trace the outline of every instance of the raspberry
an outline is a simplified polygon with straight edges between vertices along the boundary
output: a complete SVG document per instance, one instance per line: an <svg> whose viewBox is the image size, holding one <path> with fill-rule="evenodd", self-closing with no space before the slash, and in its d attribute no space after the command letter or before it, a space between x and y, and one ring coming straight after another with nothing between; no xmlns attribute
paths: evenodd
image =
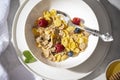
<svg viewBox="0 0 120 80"><path fill-rule="evenodd" d="M80 18L76 17L74 17L72 21L73 24L79 25L81 20Z"/></svg>
<svg viewBox="0 0 120 80"><path fill-rule="evenodd" d="M38 23L38 24L40 27L44 27L44 28L48 26L48 21L43 18L41 18Z"/></svg>
<svg viewBox="0 0 120 80"><path fill-rule="evenodd" d="M56 53L63 51L65 48L62 44L58 43L55 45L55 52L58 52Z"/></svg>

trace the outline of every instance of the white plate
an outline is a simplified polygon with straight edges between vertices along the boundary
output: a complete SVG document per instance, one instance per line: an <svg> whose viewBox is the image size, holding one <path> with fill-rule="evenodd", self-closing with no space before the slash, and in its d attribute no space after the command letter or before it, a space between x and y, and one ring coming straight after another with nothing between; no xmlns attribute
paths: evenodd
<svg viewBox="0 0 120 80"><path fill-rule="evenodd" d="M31 71L41 76L43 76L50 79L64 80L75 79L79 79L84 77L91 73L93 71L87 70L85 71L87 72L79 72L83 70L77 71L75 70L77 70L75 66L75 68L69 69L62 69L50 66L47 65L42 62L38 61L34 63L30 64L24 64L22 60L23 59L22 56L22 52L25 50L29 50L29 46L28 48L25 38L24 28L28 15L33 7L36 5L38 6L45 5L45 0L43 0L41 3L40 0L30 0L30 1L26 3L26 4L22 10L18 18L17 25L18 26L14 27L13 32L14 33L13 36L15 36L13 39L15 47L18 53L18 57L21 61L26 67L27 68ZM97 19L94 13L90 7L83 1L79 0L76 0L74 7L72 8L74 2L73 2L74 0L69 1L67 0L61 0L60 2L58 1L54 0L48 0L52 2L50 9L53 9L54 7L52 5L54 5L58 7L55 7L56 9L60 9L62 11L66 11L64 12L71 14L69 15L73 16L72 14L74 10L71 9L78 8L79 6L80 12L78 11L74 13L76 13L75 15L84 19L85 19L85 25L89 26L90 25L92 25L92 27L90 26L90 28L96 29L99 30ZM90 36L91 41L90 39L89 42L90 40L88 47L86 51L89 51L80 55L82 56L82 57L78 59L76 56L77 60L81 60L80 63L82 63L81 65L77 66L77 68L82 69L84 64L84 62L83 64L83 62L89 58L87 57L90 57L96 47L98 40L98 38L93 36ZM66 4L65 3L68 2L67 4L69 4L67 8L62 8L59 6L63 5L61 6L66 7L62 4ZM69 11L69 6L71 6L70 10ZM33 18L33 22L35 21ZM88 68L87 65L86 68ZM59 2L58 4L57 2L58 2ZM61 3L61 4L59 3L62 2ZM98 59L99 61L99 58ZM72 65L72 62L71 63ZM77 64L78 65L78 62ZM91 65L90 66L91 68ZM93 69L93 66L92 67ZM70 76L71 75L73 76Z"/></svg>

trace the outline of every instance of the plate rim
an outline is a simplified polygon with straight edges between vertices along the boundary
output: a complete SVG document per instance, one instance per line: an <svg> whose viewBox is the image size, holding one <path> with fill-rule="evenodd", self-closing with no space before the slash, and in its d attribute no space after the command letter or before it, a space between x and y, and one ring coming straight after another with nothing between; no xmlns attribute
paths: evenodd
<svg viewBox="0 0 120 80"><path fill-rule="evenodd" d="M20 58L19 60L23 63L23 60L22 62ZM28 71L33 72L31 70ZM18 12L20 12L19 9ZM16 44L14 43L13 41L14 45ZM26 66L27 65L23 64L24 65ZM14 32L13 29L12 31ZM15 28L14 26L13 28ZM29 67L25 67L27 68ZM40 76L42 76L41 74ZM87 3L87 5L88 5L88 4ZM18 14L18 13L17 12L17 14ZM16 18L15 17L15 19L16 19ZM15 23L14 24L15 26ZM18 55L19 57L19 54Z"/></svg>

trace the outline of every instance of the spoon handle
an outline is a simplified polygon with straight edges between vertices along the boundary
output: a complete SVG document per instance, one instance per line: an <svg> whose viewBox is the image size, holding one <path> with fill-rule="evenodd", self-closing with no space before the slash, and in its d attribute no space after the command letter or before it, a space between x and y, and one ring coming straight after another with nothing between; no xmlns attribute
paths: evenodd
<svg viewBox="0 0 120 80"><path fill-rule="evenodd" d="M85 26L84 25L84 30L85 30L91 34L95 36L99 37L105 42L109 42L113 41L113 37L108 33L103 34L101 33L99 32L101 31L91 29Z"/></svg>
<svg viewBox="0 0 120 80"><path fill-rule="evenodd" d="M97 30L94 30L89 28L85 26L84 25L84 29L91 34L93 34L95 36L99 36L99 38L102 34Z"/></svg>
<svg viewBox="0 0 120 80"><path fill-rule="evenodd" d="M102 35L99 31L91 29L82 24L82 26L77 25L73 24L70 20L69 25L74 26L77 28L81 28L79 29L84 30L95 36L99 36L100 37Z"/></svg>
<svg viewBox="0 0 120 80"><path fill-rule="evenodd" d="M113 41L113 37L108 33L104 34L100 33L100 31L92 29L89 28L84 25L82 25L82 27L79 26L72 23L73 22L68 22L70 23L70 25L77 27L75 28L80 28L82 30L84 30L97 37L99 37L105 42L109 42Z"/></svg>

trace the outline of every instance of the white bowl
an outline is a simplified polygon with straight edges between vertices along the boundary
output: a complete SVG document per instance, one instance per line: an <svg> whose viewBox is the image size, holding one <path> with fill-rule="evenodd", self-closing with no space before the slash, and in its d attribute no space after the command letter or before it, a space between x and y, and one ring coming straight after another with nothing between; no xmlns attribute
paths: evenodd
<svg viewBox="0 0 120 80"><path fill-rule="evenodd" d="M41 56L41 51L40 49L36 47L34 37L32 33L32 28L34 24L34 22L37 18L41 16L44 10L47 10L54 9L62 11L70 15L72 19L74 17L79 17L85 20L85 25L88 26L93 29L99 30L97 19L94 13L89 6L82 2L83 1L77 0L46 0L42 0L36 5L32 5L29 9L27 13L27 9L25 15L22 15L22 17L26 17L25 20L19 19L17 26L16 33L17 43L20 50L20 51L29 50L30 50L35 57L41 62L50 66L52 66L62 68L71 68L81 64L87 60L92 54L96 47L98 42L98 37L93 37L95 36L90 35L89 39L88 46L84 52L80 53L77 57L73 57L69 58L66 60L58 63L49 61ZM26 22L23 22L24 21ZM21 33L22 32L24 33Z"/></svg>

